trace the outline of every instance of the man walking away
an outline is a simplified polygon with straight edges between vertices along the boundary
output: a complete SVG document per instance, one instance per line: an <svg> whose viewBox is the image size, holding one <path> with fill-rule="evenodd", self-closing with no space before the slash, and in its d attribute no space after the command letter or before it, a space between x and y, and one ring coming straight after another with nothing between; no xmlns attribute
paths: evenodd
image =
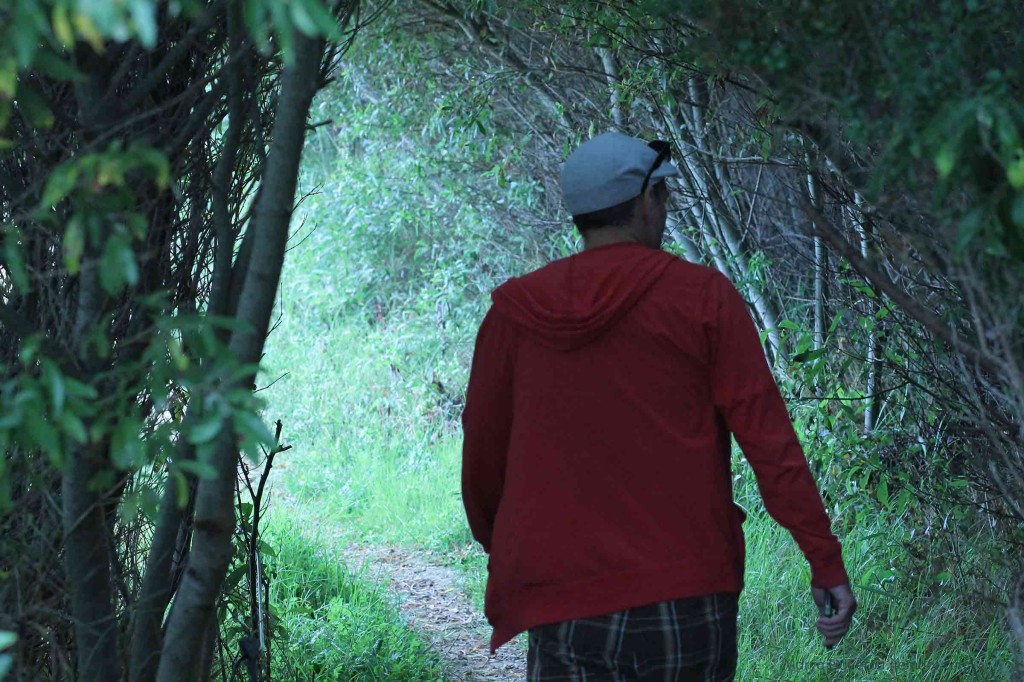
<svg viewBox="0 0 1024 682"><path fill-rule="evenodd" d="M737 654L737 601L744 575L743 511L733 502L730 466L731 433L751 464L769 514L792 534L810 565L812 597L820 612L816 624L829 648L847 634L856 605L837 541L743 299L727 278L715 270L682 260L660 250L666 222L667 177L678 175L667 146L609 132L583 144L566 160L561 177L564 200L584 238L584 251L499 286L478 334L464 412L463 499L471 531L489 555L485 611L492 628L491 651L529 630L528 677L529 681L734 680ZM826 598L837 608L834 616L826 612Z"/></svg>

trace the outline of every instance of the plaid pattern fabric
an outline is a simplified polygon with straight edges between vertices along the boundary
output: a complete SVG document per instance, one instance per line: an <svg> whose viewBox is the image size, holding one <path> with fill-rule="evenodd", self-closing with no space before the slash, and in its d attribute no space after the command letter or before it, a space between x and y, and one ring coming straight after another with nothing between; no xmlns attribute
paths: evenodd
<svg viewBox="0 0 1024 682"><path fill-rule="evenodd" d="M735 678L737 656L737 614L738 596L733 593L722 593L651 604L601 616L546 625L530 629L526 679L530 682L730 682Z"/></svg>

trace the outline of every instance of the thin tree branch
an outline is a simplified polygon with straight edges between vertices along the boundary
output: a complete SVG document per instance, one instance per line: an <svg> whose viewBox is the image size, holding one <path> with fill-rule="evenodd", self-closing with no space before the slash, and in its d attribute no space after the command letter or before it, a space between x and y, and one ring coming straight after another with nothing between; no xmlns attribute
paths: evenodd
<svg viewBox="0 0 1024 682"><path fill-rule="evenodd" d="M855 270L885 294L905 312L921 324L936 337L942 340L955 350L992 373L998 375L1003 371L998 361L958 337L953 330L892 282L889 277L872 266L862 257L857 248L850 244L828 220L805 198L800 197L802 209L811 217L814 227L812 235L821 237L831 244L842 257L846 259Z"/></svg>

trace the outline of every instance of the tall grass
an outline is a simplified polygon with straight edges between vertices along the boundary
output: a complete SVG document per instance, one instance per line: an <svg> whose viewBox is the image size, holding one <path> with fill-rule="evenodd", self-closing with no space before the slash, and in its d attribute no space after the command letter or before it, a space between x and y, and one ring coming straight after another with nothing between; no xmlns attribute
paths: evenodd
<svg viewBox="0 0 1024 682"><path fill-rule="evenodd" d="M439 539L462 525L459 492L451 483L458 479L459 441L451 434L454 426L450 413L430 405L428 398L414 396L415 390L404 388L416 378L396 378L391 367L393 357L379 345L386 342L386 332L375 332L356 323L323 336L313 348L282 340L271 353L276 363L291 367L289 375L270 389L269 417L284 419L288 440L296 444L296 450L288 462L279 464L288 492L307 506L316 508L321 520L331 520L342 534L356 535L363 540L411 545L437 545ZM434 418L436 422L416 429L415 421ZM411 415L418 403L424 409ZM433 408L438 415L426 414Z"/></svg>

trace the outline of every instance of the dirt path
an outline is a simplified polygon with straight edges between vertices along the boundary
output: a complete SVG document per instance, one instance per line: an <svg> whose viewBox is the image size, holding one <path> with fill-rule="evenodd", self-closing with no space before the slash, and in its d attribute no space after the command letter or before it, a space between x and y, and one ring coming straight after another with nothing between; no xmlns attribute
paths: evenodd
<svg viewBox="0 0 1024 682"><path fill-rule="evenodd" d="M421 634L443 658L450 671L449 682L500 682L525 679L525 652L520 638L501 647L494 658L488 655L490 629L481 612L475 608L459 587L459 579L456 571L433 560L429 555L392 548L371 547L352 544L342 550L347 564L354 571L362 571L365 576L385 581L399 598L400 608L412 628Z"/></svg>

